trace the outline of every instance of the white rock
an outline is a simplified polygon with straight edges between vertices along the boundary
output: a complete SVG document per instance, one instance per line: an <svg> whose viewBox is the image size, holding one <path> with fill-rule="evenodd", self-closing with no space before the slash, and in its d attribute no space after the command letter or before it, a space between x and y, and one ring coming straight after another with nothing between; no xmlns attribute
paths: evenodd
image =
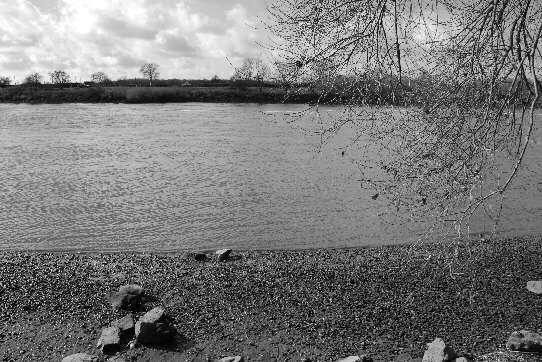
<svg viewBox="0 0 542 362"><path fill-rule="evenodd" d="M232 249L220 249L222 250L217 250L215 253L217 256L218 261L226 261L229 257L229 256L232 251Z"/></svg>
<svg viewBox="0 0 542 362"><path fill-rule="evenodd" d="M98 357L84 353L76 353L78 354L74 354L64 357L61 362L96 362L98 361Z"/></svg>
<svg viewBox="0 0 542 362"><path fill-rule="evenodd" d="M437 338L432 342L427 345L427 349L424 354L422 362L449 362L454 360L458 356L448 345L447 347L445 343L441 338Z"/></svg>
<svg viewBox="0 0 542 362"><path fill-rule="evenodd" d="M530 292L540 295L542 295L542 280L538 280L536 281L528 281L526 287Z"/></svg>

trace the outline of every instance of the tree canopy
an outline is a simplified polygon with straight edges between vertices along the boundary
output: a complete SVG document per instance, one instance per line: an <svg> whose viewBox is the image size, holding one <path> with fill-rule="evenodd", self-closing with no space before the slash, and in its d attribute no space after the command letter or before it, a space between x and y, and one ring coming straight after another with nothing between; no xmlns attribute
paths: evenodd
<svg viewBox="0 0 542 362"><path fill-rule="evenodd" d="M542 2L529 0L280 0L269 6L271 20L268 25L274 35L271 46L282 63L290 64L290 78L294 84L311 84L321 90L321 102L341 103L346 107L341 116L329 122L322 130L323 140L348 126L352 135L350 147L357 147L383 156L377 161L362 156L356 160L364 177L364 184L376 189L398 208L408 208L424 217L430 214L442 219L454 219L458 225L489 200L500 199L517 175L528 148L534 126L535 108L540 99L542 62L541 42L542 28ZM367 107L370 92L378 94L376 103L408 106L403 108L382 108L377 110Z"/></svg>

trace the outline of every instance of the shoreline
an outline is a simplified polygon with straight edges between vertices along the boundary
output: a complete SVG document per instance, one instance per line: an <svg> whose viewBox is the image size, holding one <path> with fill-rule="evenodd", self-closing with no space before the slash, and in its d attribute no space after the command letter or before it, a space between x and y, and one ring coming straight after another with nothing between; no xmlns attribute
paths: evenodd
<svg viewBox="0 0 542 362"><path fill-rule="evenodd" d="M113 311L105 295L126 283L139 283L145 287L152 298L146 310L162 304L186 342L174 349L135 348L121 353L126 360L148 361L204 360L242 354L249 360L293 360L332 361L351 355L368 354L377 361L392 361L406 353L414 359L421 358L426 344L440 336L460 354L476 357L503 348L510 333L520 329L536 330L542 326L539 297L528 292L524 283L542 276L542 239L539 235L488 241L409 244L356 248L286 250L233 251L232 260L222 263L212 261L197 262L187 253L67 253L0 251L0 331L0 356L5 360L58 360L67 355L80 352L101 355L95 346L100 330L112 320L124 316L123 312Z"/></svg>

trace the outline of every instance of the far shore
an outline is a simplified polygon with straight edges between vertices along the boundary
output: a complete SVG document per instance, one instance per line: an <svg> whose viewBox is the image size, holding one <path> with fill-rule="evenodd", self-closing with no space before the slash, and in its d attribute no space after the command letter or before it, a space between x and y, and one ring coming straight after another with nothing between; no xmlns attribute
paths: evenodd
<svg viewBox="0 0 542 362"><path fill-rule="evenodd" d="M145 347L122 351L121 355L127 360L147 361L210 360L225 356L242 355L249 360L334 361L345 356L367 354L377 361L420 360L427 343L440 336L461 355L474 357L503 348L510 333L520 329L537 330L542 324L542 314L537 312L541 300L524 288L528 280L539 279L542 274L542 239L537 236L501 240L386 246L369 248L259 251L233 251L230 261L218 262L211 257L206 261L196 261L190 253L161 254L147 253L96 253L0 252L0 311L2 322L0 337L0 359L34 361L59 360L70 354L81 352L100 355L95 344L102 327L126 313L111 309L106 296L123 284L138 283L145 287L150 296L142 311L161 305L173 320L183 342L170 348L156 349Z"/></svg>
<svg viewBox="0 0 542 362"><path fill-rule="evenodd" d="M310 91L296 92L287 91L283 88L271 87L185 87L178 86L154 87L132 87L122 86L108 87L104 86L82 87L66 87L62 88L50 87L14 86L0 89L0 103L29 103L34 104L49 103L159 103L203 102L224 103L310 103L318 100L318 95Z"/></svg>

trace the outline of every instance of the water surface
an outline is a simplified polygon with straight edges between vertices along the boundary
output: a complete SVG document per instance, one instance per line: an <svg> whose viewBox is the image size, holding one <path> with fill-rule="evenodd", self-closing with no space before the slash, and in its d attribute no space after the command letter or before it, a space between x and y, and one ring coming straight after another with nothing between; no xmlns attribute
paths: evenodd
<svg viewBox="0 0 542 362"><path fill-rule="evenodd" d="M284 114L301 110L299 105L166 104L162 105L67 104L60 105L4 105L0 106L0 248L63 250L150 250L163 251L228 247L245 249L334 247L385 244L414 240L419 236L420 226L390 225L379 216L388 209L386 204L372 198L360 185L358 172L348 155L342 157L340 140L328 144L320 152L316 152L321 137L291 126ZM531 185L517 188L512 195L501 230L514 234L537 233L541 231L542 202L538 184L531 175L522 178ZM539 145L532 156L540 159ZM486 226L480 223L474 227L481 230Z"/></svg>

